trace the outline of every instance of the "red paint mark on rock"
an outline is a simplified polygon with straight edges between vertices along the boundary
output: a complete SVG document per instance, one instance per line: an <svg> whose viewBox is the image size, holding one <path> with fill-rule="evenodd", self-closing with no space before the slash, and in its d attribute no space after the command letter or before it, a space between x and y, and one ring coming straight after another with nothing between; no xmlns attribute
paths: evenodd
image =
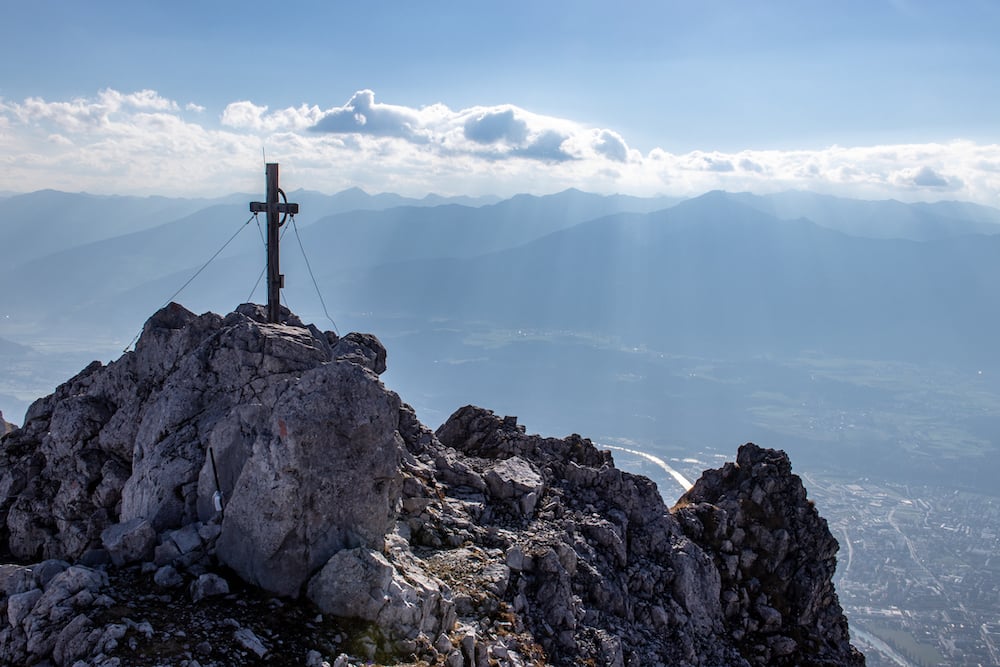
<svg viewBox="0 0 1000 667"><path fill-rule="evenodd" d="M287 437L287 428L286 424L284 420L279 418L278 422L279 428L279 435L282 439Z"/></svg>

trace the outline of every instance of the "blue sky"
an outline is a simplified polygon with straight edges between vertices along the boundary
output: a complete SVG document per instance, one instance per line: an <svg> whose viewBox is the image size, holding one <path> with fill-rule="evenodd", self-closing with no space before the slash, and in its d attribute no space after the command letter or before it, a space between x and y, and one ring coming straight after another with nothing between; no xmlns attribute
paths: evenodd
<svg viewBox="0 0 1000 667"><path fill-rule="evenodd" d="M800 188L864 197L911 199L967 199L998 205L1000 188L1000 4L992 0L951 2L865 1L829 2L630 2L618 7L605 2L408 3L114 2L32 2L7 3L4 22L11 27L0 47L0 192L51 188L108 193L210 194L258 188L261 147L303 186L329 192L353 186L414 195L548 192L573 187L605 192L692 194L716 187L760 191Z"/></svg>

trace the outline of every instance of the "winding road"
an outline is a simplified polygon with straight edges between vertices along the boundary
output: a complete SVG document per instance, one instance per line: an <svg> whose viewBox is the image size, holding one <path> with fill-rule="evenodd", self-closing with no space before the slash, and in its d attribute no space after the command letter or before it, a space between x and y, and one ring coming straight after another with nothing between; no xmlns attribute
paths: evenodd
<svg viewBox="0 0 1000 667"><path fill-rule="evenodd" d="M631 449L623 447L599 443L599 447L620 451L634 455L644 459L659 467L675 480L682 488L684 492L690 490L693 484L679 472L673 468L662 459L654 455L638 450Z"/></svg>

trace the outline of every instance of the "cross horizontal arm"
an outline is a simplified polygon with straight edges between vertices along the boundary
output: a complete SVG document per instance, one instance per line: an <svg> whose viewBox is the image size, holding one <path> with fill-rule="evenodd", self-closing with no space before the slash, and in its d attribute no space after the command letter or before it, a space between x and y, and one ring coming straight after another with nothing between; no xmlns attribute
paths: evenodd
<svg viewBox="0 0 1000 667"><path fill-rule="evenodd" d="M299 205L296 203L279 203L276 210L279 213L295 215L299 213ZM250 212L255 213L267 212L267 202L250 202Z"/></svg>

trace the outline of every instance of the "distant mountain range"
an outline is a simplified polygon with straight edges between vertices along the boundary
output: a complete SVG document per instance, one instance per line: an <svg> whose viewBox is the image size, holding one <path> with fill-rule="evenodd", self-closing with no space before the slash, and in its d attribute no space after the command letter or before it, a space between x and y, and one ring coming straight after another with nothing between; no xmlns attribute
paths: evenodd
<svg viewBox="0 0 1000 667"><path fill-rule="evenodd" d="M0 244L16 249L0 273L4 279L0 313L17 312L41 323L70 319L76 326L113 324L145 316L151 302L159 305L247 220L250 195L235 195L211 202L179 200L172 205L182 216L165 223L156 215L140 216L142 200L131 198L100 198L47 191L0 200ZM369 267L390 261L471 255L516 245L592 217L625 210L649 210L673 204L677 200L598 196L573 190L547 197L522 196L477 207L452 203L429 205L440 198L413 200L393 195L367 195L357 189L330 196L302 191L290 195L308 215L299 215L310 252L319 264L340 267ZM223 289L225 301L210 306L225 311L224 304L245 299L258 274L263 247L261 232L245 229L220 257L236 258L238 280L228 270L210 282L195 284L194 291L214 294ZM138 289L135 312L123 308L122 293ZM284 256L301 263L286 242Z"/></svg>
<svg viewBox="0 0 1000 667"><path fill-rule="evenodd" d="M686 201L595 195L573 190L542 197L524 195L478 206L429 199L421 204L395 195L370 195L353 189L331 196L301 191L292 194L303 210L292 235L285 235L282 263L291 304L316 302L295 234L304 246L319 285L335 312L364 312L471 320L628 336L663 348L703 353L782 353L810 348L839 353L959 359L994 357L991 333L998 321L1000 292L1000 210L965 203L909 204L852 200L799 192L765 196L714 192ZM247 220L249 194L210 201L97 197L46 191L0 200L0 243L15 250L4 266L0 316L16 312L20 321L101 331L135 327L178 288ZM261 271L264 250L259 230L246 230L177 298L197 309L224 311L247 298Z"/></svg>
<svg viewBox="0 0 1000 667"><path fill-rule="evenodd" d="M950 201L906 204L895 200L871 201L846 199L806 192L795 191L763 196L757 196L745 193L727 195L746 205L782 219L806 218L819 225L856 236L887 239L932 240L972 234L996 234L1000 229L1000 210L971 203Z"/></svg>
<svg viewBox="0 0 1000 667"><path fill-rule="evenodd" d="M743 197L712 193L651 214L618 214L583 223L516 247L472 258L444 259L379 266L342 293L357 298L350 306L360 309L365 302L392 312L405 312L417 303L426 315L508 322L524 327L593 331L636 339L661 349L700 354L786 353L796 349L893 358L964 360L997 357L992 340L1000 314L992 305L1000 302L1000 235L959 236L924 242L851 236L804 220L781 220L742 203ZM332 282L336 274L330 270L321 280Z"/></svg>
<svg viewBox="0 0 1000 667"><path fill-rule="evenodd" d="M191 233L182 226L185 219L199 220L201 225L229 214L248 213L248 201L262 199L262 195L235 194L213 199L185 199L157 197L104 196L43 190L0 199L0 240L6 248L17 248L17 261L21 263L67 249L167 225L179 236ZM444 197L430 195L422 199L405 198L394 194L369 195L360 189L354 188L332 195L300 190L291 193L292 200L299 203L312 220L335 213L356 210L380 210L400 206L433 206L459 203L472 207L496 202L496 198Z"/></svg>

